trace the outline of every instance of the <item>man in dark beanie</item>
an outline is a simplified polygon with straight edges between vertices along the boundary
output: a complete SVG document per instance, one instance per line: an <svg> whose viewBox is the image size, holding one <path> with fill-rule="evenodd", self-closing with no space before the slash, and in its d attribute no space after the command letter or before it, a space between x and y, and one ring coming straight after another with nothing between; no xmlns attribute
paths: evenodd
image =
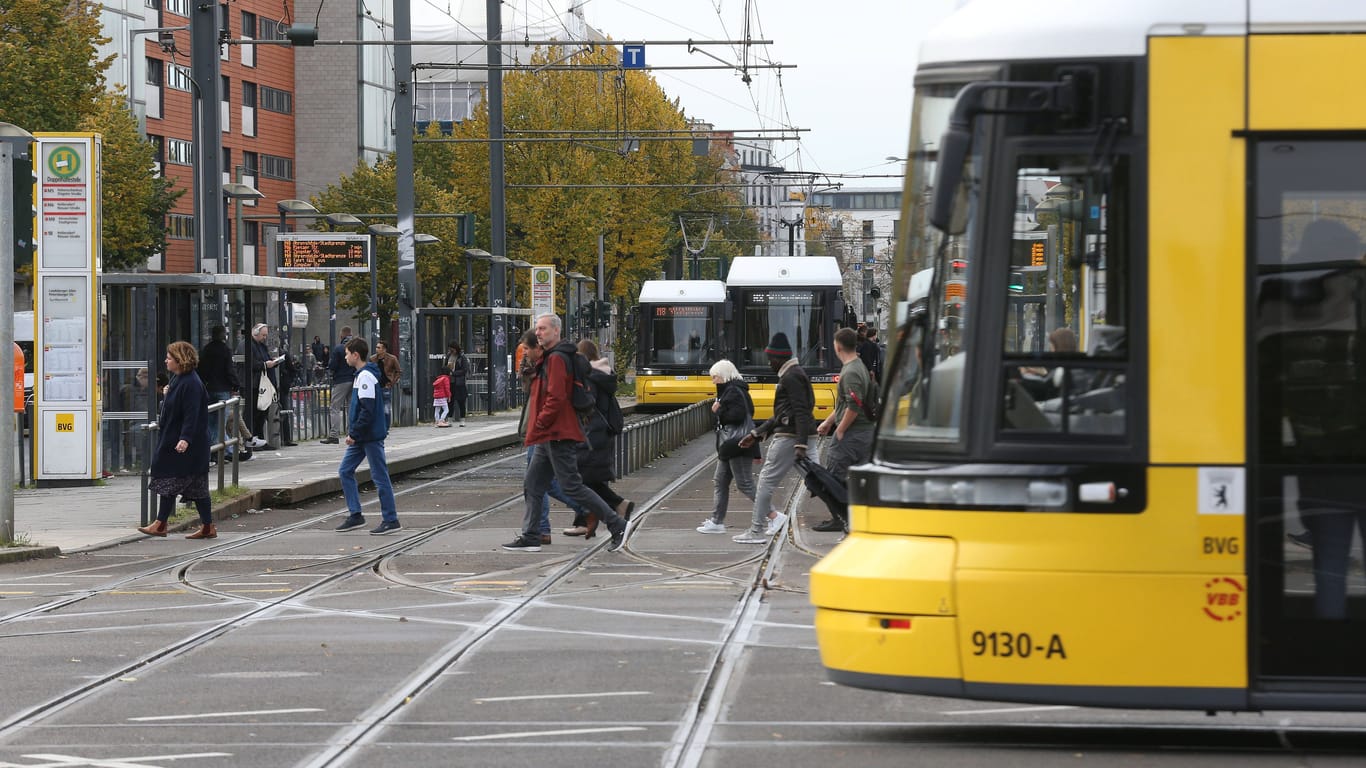
<svg viewBox="0 0 1366 768"><path fill-rule="evenodd" d="M807 439L813 428L812 410L814 403L814 395L808 375L797 362L786 334L779 332L774 335L765 350L771 367L779 376L774 400L772 417L758 426L739 443L744 449L768 437L769 443L757 483L753 516L749 530L733 539L737 543L762 544L781 529L788 518L783 512L772 512L772 496L798 457L806 457Z"/></svg>

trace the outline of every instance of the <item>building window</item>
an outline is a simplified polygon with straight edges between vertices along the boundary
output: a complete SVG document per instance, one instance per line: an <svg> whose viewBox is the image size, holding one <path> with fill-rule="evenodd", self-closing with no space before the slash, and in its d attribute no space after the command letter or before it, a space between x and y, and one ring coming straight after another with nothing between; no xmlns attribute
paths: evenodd
<svg viewBox="0 0 1366 768"><path fill-rule="evenodd" d="M173 89L187 92L191 91L192 76L190 68L185 66L175 64L171 64L169 68L167 86Z"/></svg>
<svg viewBox="0 0 1366 768"><path fill-rule="evenodd" d="M290 181L294 178L293 159L267 155L260 155L261 166L260 173L261 177Z"/></svg>
<svg viewBox="0 0 1366 768"><path fill-rule="evenodd" d="M243 91L242 104L244 108L255 108L257 100L257 87L255 83L243 81L242 86Z"/></svg>
<svg viewBox="0 0 1366 768"><path fill-rule="evenodd" d="M190 0L163 0L163 6L165 11L189 18L190 14Z"/></svg>
<svg viewBox="0 0 1366 768"><path fill-rule="evenodd" d="M150 85L157 86L162 86L164 79L164 61L148 57L145 59L146 65L146 71L145 82Z"/></svg>
<svg viewBox="0 0 1366 768"><path fill-rule="evenodd" d="M286 34L289 24L271 19L267 19L261 21L258 25L257 33L260 40L279 40L283 41L288 39Z"/></svg>
<svg viewBox="0 0 1366 768"><path fill-rule="evenodd" d="M257 18L256 14L244 11L241 15L241 20L242 30L241 34L242 38L256 38L257 34Z"/></svg>
<svg viewBox="0 0 1366 768"><path fill-rule="evenodd" d="M193 165L194 149L193 142L181 139L171 138L166 138L167 163L186 165Z"/></svg>
<svg viewBox="0 0 1366 768"><path fill-rule="evenodd" d="M243 172L245 176L255 177L259 175L259 165L258 154L255 152L244 151L242 154L242 162Z"/></svg>
<svg viewBox="0 0 1366 768"><path fill-rule="evenodd" d="M193 216L182 214L169 214L167 220L167 239L184 240L193 240L195 235L195 224Z"/></svg>
<svg viewBox="0 0 1366 768"><path fill-rule="evenodd" d="M261 109L284 114L292 114L292 93L276 89L264 85L259 87L260 103Z"/></svg>

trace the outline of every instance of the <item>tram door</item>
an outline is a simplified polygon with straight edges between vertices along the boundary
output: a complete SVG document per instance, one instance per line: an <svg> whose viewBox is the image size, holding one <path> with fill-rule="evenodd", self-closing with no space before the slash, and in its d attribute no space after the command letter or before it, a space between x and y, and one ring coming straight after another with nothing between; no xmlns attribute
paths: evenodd
<svg viewBox="0 0 1366 768"><path fill-rule="evenodd" d="M1366 683L1366 595L1362 543L1366 528L1366 260L1366 142L1327 138L1267 138L1249 144L1255 186L1249 203L1254 220L1249 251L1249 411L1251 519L1254 676L1273 686L1277 678L1329 678Z"/></svg>

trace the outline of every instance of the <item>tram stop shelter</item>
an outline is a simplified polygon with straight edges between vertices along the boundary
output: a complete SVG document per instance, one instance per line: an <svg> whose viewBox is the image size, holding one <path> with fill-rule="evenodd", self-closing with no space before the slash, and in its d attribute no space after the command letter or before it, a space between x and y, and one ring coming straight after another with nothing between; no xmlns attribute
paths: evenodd
<svg viewBox="0 0 1366 768"><path fill-rule="evenodd" d="M229 347L237 352L253 324L264 322L272 328L268 346L290 349L297 355L302 336L291 333L288 304L302 301L311 293L326 290L323 280L226 273L162 274L150 273L105 273L100 276L100 329L101 465L110 472L139 472L148 455L148 434L137 427L156 419L158 379L165 380L164 350L171 341L184 340L200 350L210 339L213 326L225 325Z"/></svg>

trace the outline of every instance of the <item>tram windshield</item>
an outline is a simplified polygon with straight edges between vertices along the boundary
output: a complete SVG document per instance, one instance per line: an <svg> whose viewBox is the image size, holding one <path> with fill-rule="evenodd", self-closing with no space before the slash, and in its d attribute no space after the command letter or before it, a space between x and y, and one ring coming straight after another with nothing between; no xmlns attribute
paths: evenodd
<svg viewBox="0 0 1366 768"><path fill-rule="evenodd" d="M808 288L785 288L779 289L745 290L740 293L741 309L739 316L737 365L742 371L771 373L765 350L774 333L785 332L797 360L808 372L830 368L830 340L824 337L830 320L827 316L829 296L834 289Z"/></svg>
<svg viewBox="0 0 1366 768"><path fill-rule="evenodd" d="M884 437L951 443L959 440L965 346L967 255L972 225L963 228L963 235L947 235L927 224L940 137L947 127L959 84L917 86L913 111L911 143L905 199L910 207L894 281L905 307L913 308L899 319L898 347L885 395L886 409L881 433ZM966 188L975 189L974 173L975 157L969 156L963 177ZM913 279L916 275L933 275L929 280ZM968 216L974 215L975 203L969 203Z"/></svg>
<svg viewBox="0 0 1366 768"><path fill-rule="evenodd" d="M646 337L651 347L644 351L645 365L708 367L719 358L714 340L717 336L715 307L708 305L650 305L645 308L648 320Z"/></svg>

